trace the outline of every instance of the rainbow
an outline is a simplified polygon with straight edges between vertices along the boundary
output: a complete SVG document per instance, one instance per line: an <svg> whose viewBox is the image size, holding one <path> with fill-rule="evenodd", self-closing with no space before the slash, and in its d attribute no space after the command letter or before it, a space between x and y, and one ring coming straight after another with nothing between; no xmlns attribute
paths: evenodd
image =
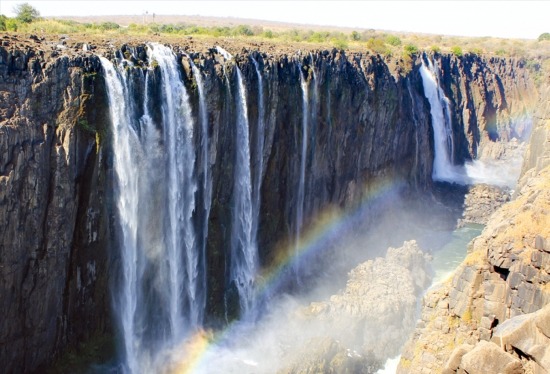
<svg viewBox="0 0 550 374"><path fill-rule="evenodd" d="M281 244L275 252L279 254L270 267L264 270L257 278L256 295L257 300L269 300L272 295L276 295L288 279L296 262L302 263L311 261L329 247L327 243L332 242L351 230L355 225L368 217L368 213L390 200L395 198L405 185L405 182L397 182L389 178L385 178L377 183L369 185L362 190L362 199L350 209L344 210L332 206L326 209L315 217L306 227L298 243L291 241ZM216 348L231 346L236 339L246 328L240 320L228 325L224 330L211 333L200 331L189 338L173 352L175 358L166 372L176 374L186 374L211 372L214 370L208 367L210 358L216 355ZM524 126L528 115L522 113L514 117ZM524 132L522 127L518 133ZM531 113L527 108L526 112Z"/></svg>
<svg viewBox="0 0 550 374"><path fill-rule="evenodd" d="M351 208L346 211L332 207L326 209L315 217L315 221L310 223L297 244L293 240L292 244L281 245L281 249L277 252L281 255L273 261L273 265L258 276L256 300L268 299L277 292L287 280L295 261L305 262L313 259L327 249L327 244L339 238L368 216L367 213L388 201L395 198L406 184L402 182L397 182L386 179L378 183L369 185L363 192L362 199ZM189 374L199 372L208 365L206 358L218 347L230 345L244 328L240 322L236 321L223 330L213 334L200 331L188 339L175 350L175 363L168 369L168 373L179 374Z"/></svg>

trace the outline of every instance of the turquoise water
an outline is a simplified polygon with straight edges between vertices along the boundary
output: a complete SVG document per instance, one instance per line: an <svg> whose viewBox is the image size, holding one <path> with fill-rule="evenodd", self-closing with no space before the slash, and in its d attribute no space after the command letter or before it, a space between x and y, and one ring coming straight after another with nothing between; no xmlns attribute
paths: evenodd
<svg viewBox="0 0 550 374"><path fill-rule="evenodd" d="M445 280L452 274L457 267L464 259L466 257L468 244L472 239L480 235L484 227L483 225L475 224L466 224L465 226L455 230L452 234L451 240L439 250L432 253L433 257L432 266L435 272L433 283L434 286Z"/></svg>

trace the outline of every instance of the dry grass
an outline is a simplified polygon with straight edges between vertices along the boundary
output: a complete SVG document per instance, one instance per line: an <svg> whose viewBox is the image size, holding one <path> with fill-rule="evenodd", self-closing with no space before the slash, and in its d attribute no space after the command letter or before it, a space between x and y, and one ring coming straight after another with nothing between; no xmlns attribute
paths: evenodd
<svg viewBox="0 0 550 374"><path fill-rule="evenodd" d="M469 53L489 55L521 57L529 59L543 59L550 58L550 41L545 41L483 37L464 37L424 34L403 33L330 27L297 25L274 22L204 17L168 16L157 16L154 24L150 15L147 23L143 22L142 16L106 16L102 17L69 17L65 19L42 19L29 24L17 23L17 32L38 32L70 34L80 32L95 34L123 34L141 35L164 34L191 35L195 36L206 35L217 37L228 36L243 38L255 38L259 40L268 40L274 42L303 42L326 47L339 45L344 49L354 49L367 50L386 55L401 55L407 46L413 46L420 50L450 53L459 48L464 53ZM117 27L111 29L108 25Z"/></svg>
<svg viewBox="0 0 550 374"><path fill-rule="evenodd" d="M427 34L404 33L320 26L300 25L244 19L185 16L156 16L155 22L150 14L146 20L141 16L66 17L68 19L43 19L27 24L18 22L14 19L7 19L7 30L25 33L56 35L61 34L75 34L100 37L145 37L149 39L162 36L163 40L173 38L191 37L200 40L215 38L229 38L256 44L268 43L279 48L285 48L291 45L303 50L329 49L333 48L355 52L368 52L388 57L402 59L405 70L411 67L411 53L422 51L459 55L468 54L491 56L521 58L527 60L527 65L537 83L546 83L550 81L550 41L496 38L492 37L463 37Z"/></svg>

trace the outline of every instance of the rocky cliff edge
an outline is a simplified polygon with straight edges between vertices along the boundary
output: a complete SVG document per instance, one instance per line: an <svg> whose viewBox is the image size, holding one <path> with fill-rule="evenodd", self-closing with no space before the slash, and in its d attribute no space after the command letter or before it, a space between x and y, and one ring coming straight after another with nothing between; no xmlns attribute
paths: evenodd
<svg viewBox="0 0 550 374"><path fill-rule="evenodd" d="M548 156L550 149L550 97L547 92L542 94L535 120L535 126L523 165L523 174L513 200L506 204L491 217L481 236L471 242L467 258L456 271L452 278L427 294L423 302L422 314L413 336L403 351L398 373L545 373L550 372L550 335L548 329L550 322L550 219L550 165Z"/></svg>

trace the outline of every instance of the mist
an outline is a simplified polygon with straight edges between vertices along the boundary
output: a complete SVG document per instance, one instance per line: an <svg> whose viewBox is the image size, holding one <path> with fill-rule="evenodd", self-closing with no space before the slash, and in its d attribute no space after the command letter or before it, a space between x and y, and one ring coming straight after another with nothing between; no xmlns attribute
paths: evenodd
<svg viewBox="0 0 550 374"><path fill-rule="evenodd" d="M396 357L415 326L421 296L432 283L434 273L431 263L431 254L436 253L450 241L460 213L462 191L445 186L446 203L432 195L410 195L398 186L394 186L385 193L364 203L359 207L335 220L336 224L324 229L321 239L310 250L304 271L305 286L297 293L279 292L270 293L256 322L235 322L223 331L201 331L173 350L166 352L163 360L168 363L161 372L170 373L237 373L279 373L340 371L374 373L383 368L386 360Z"/></svg>

